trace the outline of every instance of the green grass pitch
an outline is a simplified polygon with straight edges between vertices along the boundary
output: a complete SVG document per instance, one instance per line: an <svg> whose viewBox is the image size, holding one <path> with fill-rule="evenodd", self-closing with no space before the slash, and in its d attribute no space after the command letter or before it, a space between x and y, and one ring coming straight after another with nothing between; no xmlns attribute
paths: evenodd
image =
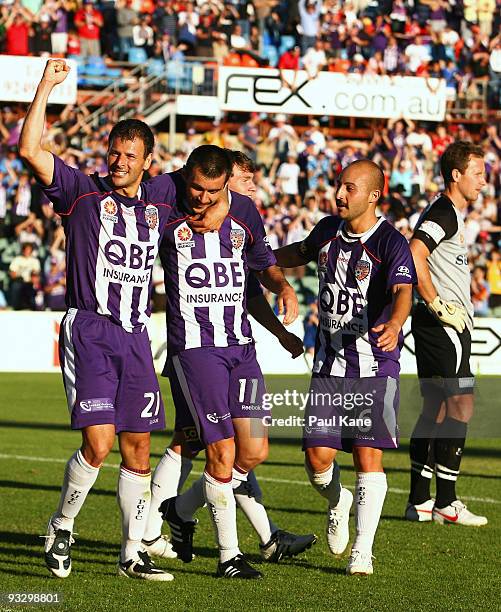
<svg viewBox="0 0 501 612"><path fill-rule="evenodd" d="M111 454L76 523L76 543L73 548L73 573L63 581L50 576L44 565L42 551L46 522L57 503L65 462L79 444L79 433L70 431L60 375L0 374L0 593L0 610L34 610L35 606L12 606L5 602L6 592L58 593L64 601L53 610L102 612L106 611L293 610L400 610L417 611L500 610L501 582L501 450L500 439L469 439L458 486L460 496L478 513L488 515L489 525L479 529L429 524L409 524L402 519L408 482L408 444L404 438L400 451L386 452L385 464L390 488L375 543L375 574L371 577L346 577L344 573L348 553L337 559L328 552L324 535L325 503L306 482L299 444L284 440L271 441L269 461L257 470L270 515L280 527L296 532L314 532L320 537L316 546L301 556L276 565L260 564L257 539L244 519L239 515L240 546L264 573L264 580L250 582L215 579L216 549L206 510L199 511L200 524L195 535L196 559L186 566L175 560L159 562L160 566L175 574L175 581L161 584L122 579L116 576L120 529L115 494L119 456L116 448ZM343 483L351 488L355 482L350 456L340 454ZM168 433L152 436L153 467L170 439ZM164 379L161 384L171 424L172 404ZM194 470L201 473L203 460L196 460Z"/></svg>

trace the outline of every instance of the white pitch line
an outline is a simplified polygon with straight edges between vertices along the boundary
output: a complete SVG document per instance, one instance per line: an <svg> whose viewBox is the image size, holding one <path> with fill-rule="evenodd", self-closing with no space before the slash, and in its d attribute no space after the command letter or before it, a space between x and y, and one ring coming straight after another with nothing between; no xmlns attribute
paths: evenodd
<svg viewBox="0 0 501 612"><path fill-rule="evenodd" d="M67 463L67 459L65 459L20 455L4 454L0 453L0 459L10 459L48 463L54 463L65 464ZM259 479L260 481L284 484L306 486L311 486L307 480L301 481L260 476ZM462 499L469 501L474 501L484 503L497 504L501 504L501 500L490 498L486 498L471 496L462 496ZM408 495L408 490L397 488L389 488L388 492L399 495ZM114 469L118 470L120 466L117 464L109 464L105 463L102 467ZM200 476L203 472L193 470L191 473ZM355 487L346 487L352 489Z"/></svg>

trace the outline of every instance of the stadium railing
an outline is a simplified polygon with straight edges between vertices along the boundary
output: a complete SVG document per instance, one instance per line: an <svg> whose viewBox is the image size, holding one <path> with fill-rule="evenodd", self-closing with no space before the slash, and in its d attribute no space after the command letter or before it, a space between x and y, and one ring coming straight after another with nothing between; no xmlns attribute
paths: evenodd
<svg viewBox="0 0 501 612"><path fill-rule="evenodd" d="M184 61L170 61L164 64L162 60L152 59L140 64L134 65L127 63L120 64L122 71L117 68L108 70L115 70L113 79L109 79L105 72L99 76L95 74L89 79L89 74L85 72L82 81L97 88L86 96L81 91L79 108L84 107L89 111L84 122L94 128L98 125L101 118L111 111L116 111L123 119L139 113L146 117L157 111L159 107L175 99L179 94L213 96L217 96L217 74L218 64L210 58L198 58L189 58ZM57 121L52 127L57 130L62 125ZM96 63L96 73L98 68Z"/></svg>

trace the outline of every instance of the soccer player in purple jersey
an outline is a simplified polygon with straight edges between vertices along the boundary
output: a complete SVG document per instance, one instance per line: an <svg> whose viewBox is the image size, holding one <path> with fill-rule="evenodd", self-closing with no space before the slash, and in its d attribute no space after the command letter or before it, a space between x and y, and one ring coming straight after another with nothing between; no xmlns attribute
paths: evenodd
<svg viewBox="0 0 501 612"><path fill-rule="evenodd" d="M68 309L61 326L60 357L72 428L82 431L82 445L67 462L58 510L49 519L45 549L45 560L50 572L63 579L70 574L73 524L118 433L122 462L119 473L118 498L122 519L122 546L118 570L120 576L160 581L172 580L172 576L154 566L141 544L149 506L151 477L149 463L150 431L164 428L164 411L145 326L150 314L151 272L161 238L175 200L175 190L171 178L165 174L145 184L141 179L151 163L155 138L148 126L137 120L120 121L110 132L108 155L109 176L105 179L90 177L68 166L41 146L47 100L54 87L65 80L70 68L63 60L48 60L23 126L19 146L21 157L32 170L63 221L66 239L67 279L66 301Z"/></svg>
<svg viewBox="0 0 501 612"><path fill-rule="evenodd" d="M229 578L259 579L262 575L248 563L239 548L236 521L236 505L233 489L246 481L248 473L267 457L267 429L262 425L264 380L256 359L251 330L246 311L246 287L249 270L253 270L266 287L276 294L285 312L284 324L291 323L297 316L297 298L278 267L267 243L262 219L250 199L235 192L229 192L230 210L219 231L203 235L194 235L186 225L185 214L204 212L226 191L232 168L232 161L226 150L206 144L192 152L182 173L172 175L176 184L178 208L171 219L160 248L167 296L167 334L168 356L165 371L169 377L176 410L176 431L192 431L195 426L197 436L205 446L206 464L203 478L181 496L164 502L160 508L164 517L169 523L178 554L185 561L191 561L191 547L194 524L190 510L200 507L203 492L215 532L220 554L217 574Z"/></svg>
<svg viewBox="0 0 501 612"><path fill-rule="evenodd" d="M166 536L161 536L162 518L158 510L164 500L178 495L190 473L193 465L192 460L203 447L197 436L196 428L192 427L188 442L185 438L186 432L175 432L172 442L166 450L152 476L152 500L143 542L150 555L172 558L172 549ZM314 534L297 535L281 529L270 519L262 502L262 493L254 471L250 470L246 481L241 483L234 491L236 503L254 528L260 540L260 552L265 561L278 562L283 558L296 555L311 547L317 541ZM294 359L303 353L303 341L288 330L276 316L264 295L257 280L251 273L247 295L247 308L249 313L275 337ZM255 167L251 159L239 151L228 151L233 161L232 174L228 182L229 189L253 199L256 191L253 178ZM200 484L196 489L199 495L198 503L201 508L205 504ZM192 559L191 551L180 551L180 555L189 563ZM174 550L178 549L178 543L174 538L173 543ZM193 507L188 513L188 519L192 519Z"/></svg>
<svg viewBox="0 0 501 612"><path fill-rule="evenodd" d="M411 253L405 238L382 218L376 216L375 209L384 187L384 174L376 164L368 160L361 160L348 165L339 177L336 194L338 215L322 219L305 240L276 250L277 262L284 267L294 267L315 260L318 264L319 286L319 319L309 405L306 413L303 444L306 470L312 485L328 502L327 539L332 554L342 554L349 541L348 519L353 497L350 491L340 485L336 454L340 449L352 452L357 475L355 491L355 513L356 535L347 568L347 574L372 574L372 547L387 489L386 477L382 463L383 448L395 448L398 444L397 424L399 359L403 338L401 330L411 308L412 286L416 279Z"/></svg>

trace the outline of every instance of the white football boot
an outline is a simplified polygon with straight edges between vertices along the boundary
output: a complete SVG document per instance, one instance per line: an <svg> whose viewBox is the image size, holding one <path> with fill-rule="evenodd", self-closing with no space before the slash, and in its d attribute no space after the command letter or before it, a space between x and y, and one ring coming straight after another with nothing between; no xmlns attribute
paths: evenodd
<svg viewBox="0 0 501 612"><path fill-rule="evenodd" d="M74 542L71 531L60 529L55 529L51 517L48 523L46 536L42 536L46 539L44 548L45 554L45 562L47 567L53 574L59 578L67 578L71 572L72 567L71 562L71 546Z"/></svg>
<svg viewBox="0 0 501 612"><path fill-rule="evenodd" d="M485 516L476 515L467 509L466 505L459 500L456 500L449 505L443 508L437 508L436 505L433 509L432 517L434 521L440 524L454 524L477 527L486 525L489 522Z"/></svg>
<svg viewBox="0 0 501 612"><path fill-rule="evenodd" d="M148 553L139 550L138 554L138 558L129 560L123 563L119 562L117 571L119 576L123 577L155 581L172 581L174 576L156 567L149 557Z"/></svg>
<svg viewBox="0 0 501 612"><path fill-rule="evenodd" d="M435 500L431 498L420 504L413 504L408 501L405 513L405 519L409 521L423 522L432 521L432 513L434 506Z"/></svg>
<svg viewBox="0 0 501 612"><path fill-rule="evenodd" d="M147 543L143 540L142 543L144 550L151 556L168 559L172 559L177 558L177 553L173 549L172 545L167 535L162 535L158 537L158 538L151 542Z"/></svg>
<svg viewBox="0 0 501 612"><path fill-rule="evenodd" d="M349 541L349 513L353 500L353 494L347 488L341 488L340 496L338 504L334 507L328 509L327 527L326 531L328 547L332 554L339 555L343 553Z"/></svg>
<svg viewBox="0 0 501 612"><path fill-rule="evenodd" d="M356 550L352 550L351 553L346 570L346 575L373 575L372 554L369 552L361 552Z"/></svg>

